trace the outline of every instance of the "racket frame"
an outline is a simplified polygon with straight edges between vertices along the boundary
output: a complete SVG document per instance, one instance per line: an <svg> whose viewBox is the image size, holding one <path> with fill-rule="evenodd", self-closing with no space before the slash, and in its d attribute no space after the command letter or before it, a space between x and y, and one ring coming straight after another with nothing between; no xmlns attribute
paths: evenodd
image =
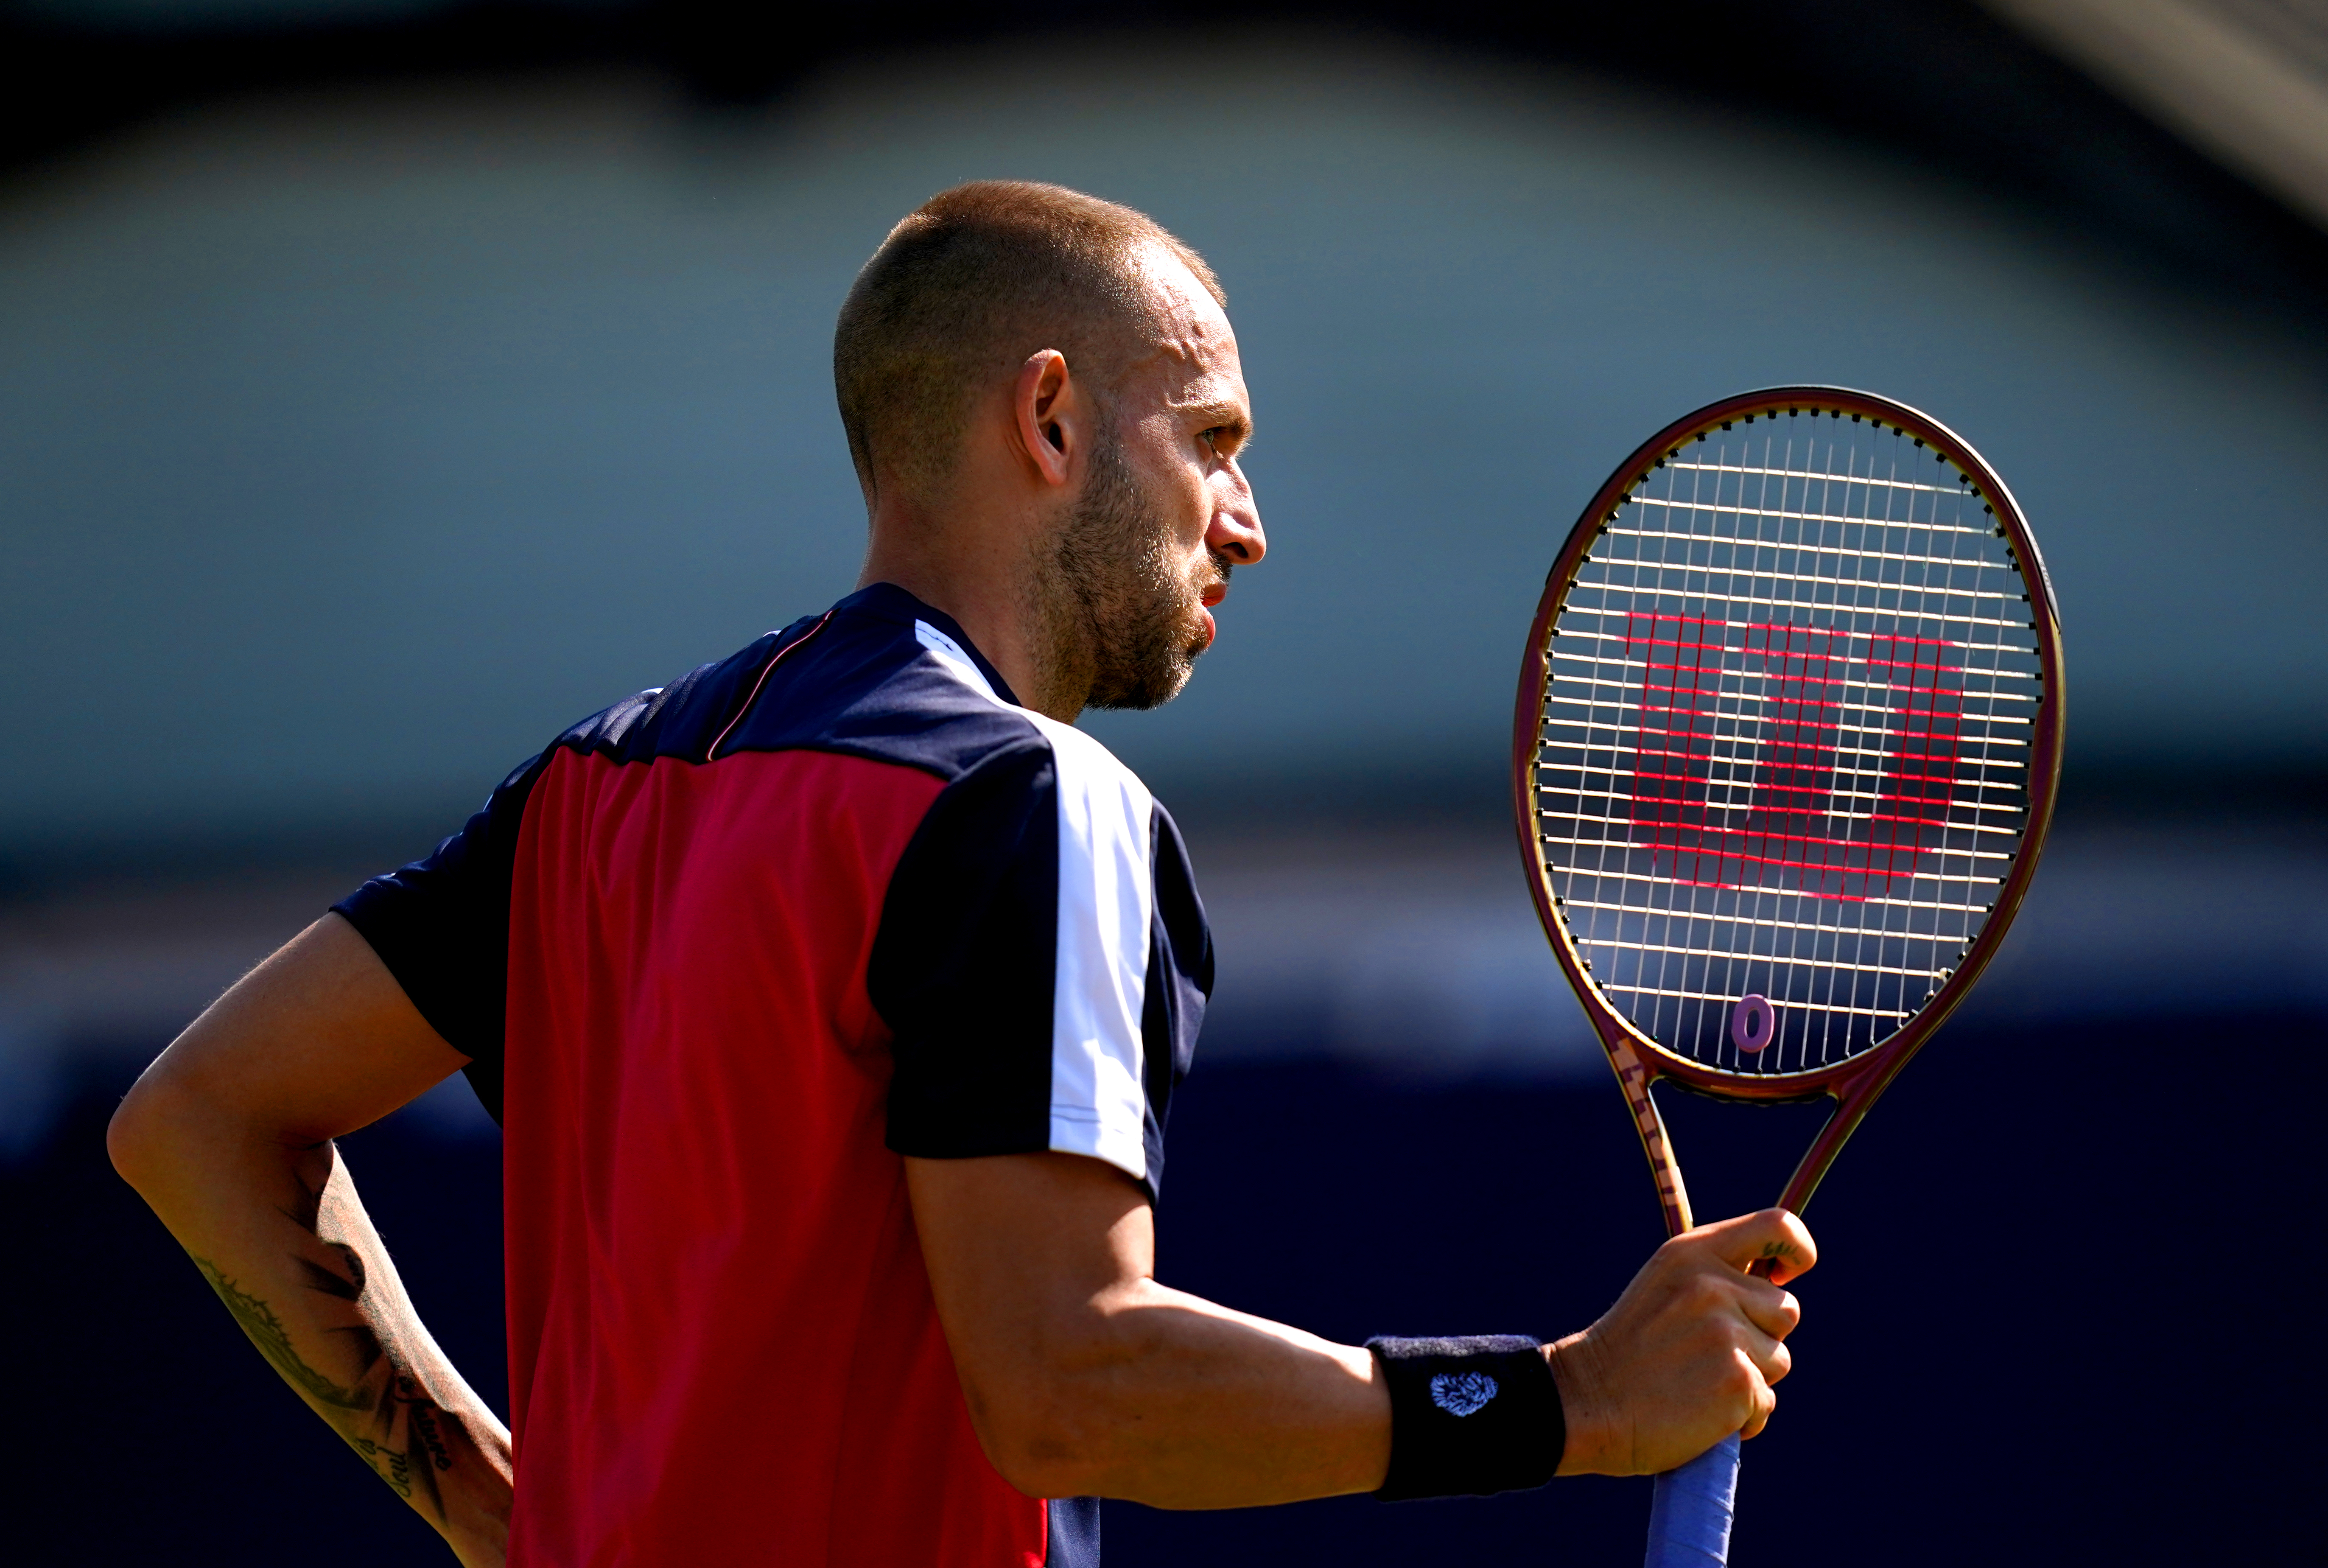
<svg viewBox="0 0 2328 1568"><path fill-rule="evenodd" d="M1744 392L1713 402L1672 423L1639 446L1593 495L1554 560L1531 630L1516 702L1512 780L1516 829L1540 921L1609 1057L1637 1124L1669 1233L1678 1235L1694 1225L1685 1186L1651 1089L1659 1079L1719 1099L1769 1103L1834 1099L1836 1106L1798 1164L1778 1202L1799 1214L1868 1108L1961 1001L1997 951L2030 885L2057 800L2061 760L2065 693L2057 605L2042 555L2016 502L2000 476L1961 436L1920 410L1879 395L1839 387L1800 385ZM1547 643L1591 545L1642 479L1700 435L1771 416L1807 412L1847 418L1898 430L1945 456L1968 476L2002 530L2029 594L2041 684L2030 752L2027 812L2021 845L1984 926L1943 985L1892 1037L1843 1062L1787 1074L1747 1075L1704 1066L1663 1047L1616 1010L1600 992L1559 912L1540 845L1540 809L1535 780L1549 683Z"/></svg>

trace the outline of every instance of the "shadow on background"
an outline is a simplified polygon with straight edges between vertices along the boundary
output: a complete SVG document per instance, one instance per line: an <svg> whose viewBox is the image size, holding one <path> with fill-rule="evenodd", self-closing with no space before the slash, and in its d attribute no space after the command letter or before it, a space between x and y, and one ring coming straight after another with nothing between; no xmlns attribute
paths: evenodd
<svg viewBox="0 0 2328 1568"><path fill-rule="evenodd" d="M2016 1031L1961 1022L1940 1034L1846 1153L1811 1214L1826 1260L1800 1288L1807 1316L1775 1426L1747 1450L1734 1564L1955 1564L1969 1561L2292 1562L2314 1545L2309 1525L2268 1505L2270 1479L2313 1441L2295 1195L2312 1188L2305 1134L2328 1070L2299 1052L2266 1097L2211 1117L2188 1113L2205 1086L2188 1064L2244 1059L2261 1042L2318 1034L2323 1018L2211 1016ZM1643 1163L1619 1099L1609 1084L1418 1082L1323 1062L1204 1067L1175 1111L1159 1247L1165 1282L1349 1341L1375 1332L1568 1331L1601 1310L1660 1235ZM111 1097L94 1083L36 1160L0 1172L0 1243L14 1265L0 1327L15 1347L13 1476L41 1480L12 1511L12 1562L337 1563L350 1568L430 1561L435 1541L266 1371L167 1236L104 1164L100 1129ZM1362 1498L1219 1514L1174 1514L1112 1503L1103 1522L1111 1566L1636 1561L1647 1511L1647 1483L1586 1479L1500 1499L1384 1507ZM405 1117L343 1141L362 1193L431 1328L482 1392L503 1403L496 1144L436 1135ZM1685 1102L1668 1104L1704 1213L1764 1202L1801 1131L1765 1113Z"/></svg>

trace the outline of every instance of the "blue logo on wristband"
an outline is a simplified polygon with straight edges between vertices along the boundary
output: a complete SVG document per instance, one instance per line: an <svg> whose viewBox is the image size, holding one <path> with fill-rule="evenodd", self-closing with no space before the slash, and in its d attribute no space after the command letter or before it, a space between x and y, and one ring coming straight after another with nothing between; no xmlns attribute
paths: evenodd
<svg viewBox="0 0 2328 1568"><path fill-rule="evenodd" d="M1458 1417L1467 1417L1487 1405L1498 1393L1498 1385L1493 1377L1481 1372L1434 1375L1429 1383L1433 1404Z"/></svg>

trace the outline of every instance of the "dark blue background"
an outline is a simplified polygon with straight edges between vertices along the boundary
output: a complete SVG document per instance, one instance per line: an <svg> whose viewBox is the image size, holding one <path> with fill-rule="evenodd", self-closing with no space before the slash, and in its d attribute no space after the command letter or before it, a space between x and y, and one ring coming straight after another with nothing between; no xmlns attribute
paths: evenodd
<svg viewBox="0 0 2328 1568"><path fill-rule="evenodd" d="M2126 1563L2294 1560L2316 1544L2285 1501L2285 1476L2316 1442L2319 1377L2308 1305L2306 1123L2323 1074L2315 1056L2258 1058L2260 1046L2316 1035L2320 1018L2215 1016L2014 1033L1959 1019L1918 1060L1849 1148L1810 1214L1826 1261L1802 1283L1798 1362L1770 1432L1746 1450L1735 1564L2078 1560ZM1167 1282L1349 1341L1376 1332L1567 1331L1603 1308L1660 1236L1642 1158L1614 1087L1405 1082L1328 1064L1205 1068L1201 1063L1175 1113L1159 1272ZM100 1135L112 1085L95 1083L38 1158L0 1173L0 1244L11 1263L0 1324L11 1350L11 1562L387 1564L436 1561L433 1537L336 1444L251 1352L180 1252L105 1164ZM1110 1503L1103 1526L1112 1566L1637 1561L1647 1483L1589 1479L1494 1500L1384 1506L1361 1498L1225 1514L1170 1514ZM497 1149L391 1120L343 1147L424 1316L451 1355L498 1404L502 1387ZM1774 1189L1809 1130L1803 1111L1737 1109L1669 1096L1677 1145L1704 1214L1753 1207Z"/></svg>

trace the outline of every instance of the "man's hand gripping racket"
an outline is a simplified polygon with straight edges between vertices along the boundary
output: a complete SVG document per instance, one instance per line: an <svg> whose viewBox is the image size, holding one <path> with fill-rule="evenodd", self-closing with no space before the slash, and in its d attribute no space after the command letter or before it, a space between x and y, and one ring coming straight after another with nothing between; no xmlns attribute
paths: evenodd
<svg viewBox="0 0 2328 1568"><path fill-rule="evenodd" d="M1609 1315L1559 1357L1574 1441L1633 1445L1569 1467L1624 1471L1677 1465L1657 1479L1648 1568L1725 1562L1740 1443L1767 1419L1795 1308L1779 1285L1815 1261L1798 1216L1866 1109L1964 996L1998 946L2032 876L2055 801L2061 751L2063 692L2058 612L2035 541L2002 480L1959 437L1917 410L1864 392L1800 386L1739 395L1679 419L1638 448L1592 498L1554 563L1529 638L1515 715L1514 804L1529 879L1548 939L1607 1051L1638 1129L1673 1237ZM1836 1102L1772 1212L1698 1228L1651 1089L1661 1077L1724 1100ZM1736 1311L1706 1313L1706 1291L1734 1291ZM1605 1365L1617 1344L1633 1365Z"/></svg>

